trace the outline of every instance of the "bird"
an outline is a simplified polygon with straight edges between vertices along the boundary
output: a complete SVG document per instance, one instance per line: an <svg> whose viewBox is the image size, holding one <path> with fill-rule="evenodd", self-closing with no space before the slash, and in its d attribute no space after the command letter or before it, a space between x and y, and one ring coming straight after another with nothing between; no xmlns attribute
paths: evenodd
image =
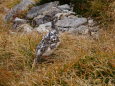
<svg viewBox="0 0 115 86"><path fill-rule="evenodd" d="M40 63L44 61L45 60L44 57L47 56L51 55L58 46L59 46L60 42L59 36L59 32L56 26L55 25L56 21L57 23L57 17L55 18L53 18L52 24L52 28L49 32L49 33L46 34L42 39L38 45L36 49L36 58L34 60L34 64L33 62L34 65L40 62Z"/></svg>

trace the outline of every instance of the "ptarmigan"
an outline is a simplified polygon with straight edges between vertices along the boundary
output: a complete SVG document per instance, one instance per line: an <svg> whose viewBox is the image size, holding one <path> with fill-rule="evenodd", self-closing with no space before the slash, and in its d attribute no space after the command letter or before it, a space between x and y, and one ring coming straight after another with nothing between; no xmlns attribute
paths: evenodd
<svg viewBox="0 0 115 86"><path fill-rule="evenodd" d="M41 41L40 44L38 44L36 51L36 57L34 61L34 63L42 62L44 60L44 56L48 56L52 54L53 52L58 46L60 42L59 37L59 33L57 28L56 28L55 24L57 20L57 18L55 18L52 22L52 27L51 31L48 31L50 32L46 34Z"/></svg>

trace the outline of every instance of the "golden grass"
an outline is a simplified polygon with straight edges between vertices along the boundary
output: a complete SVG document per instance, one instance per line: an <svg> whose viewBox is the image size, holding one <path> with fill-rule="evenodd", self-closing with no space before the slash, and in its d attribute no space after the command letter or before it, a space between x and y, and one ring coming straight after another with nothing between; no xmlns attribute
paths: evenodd
<svg viewBox="0 0 115 86"><path fill-rule="evenodd" d="M112 86L113 78L113 69L109 66L108 61L113 58L114 58L115 52L115 46L113 38L113 33L109 33L103 32L104 33L98 41L96 41L92 39L80 37L73 37L72 35L64 34L61 37L61 44L55 52L50 57L49 62L44 63L38 65L33 71L31 68L32 63L35 56L35 49L37 45L41 39L41 35L37 34L39 33L34 33L30 34L20 35L20 33L14 34L10 34L6 33L0 34L0 62L1 60L0 69L5 69L6 72L10 72L14 74L15 75L8 75L13 77L15 77L10 80L9 85L12 86L12 85L19 86L32 86L36 85L45 86L50 86L54 85L59 86L59 85L64 86L75 86L81 84L82 86L86 84L90 85L91 82L89 80L91 79L93 84L98 82L98 84L103 85L107 83L106 78L108 79ZM102 73L102 75L98 76L97 72ZM4 77L8 77L5 73ZM7 78L5 78L4 82L5 80L7 83ZM105 75L103 75L103 70Z"/></svg>
<svg viewBox="0 0 115 86"><path fill-rule="evenodd" d="M16 4L20 2L20 0L5 0L1 1L1 4L0 5L6 7L11 8L16 5Z"/></svg>

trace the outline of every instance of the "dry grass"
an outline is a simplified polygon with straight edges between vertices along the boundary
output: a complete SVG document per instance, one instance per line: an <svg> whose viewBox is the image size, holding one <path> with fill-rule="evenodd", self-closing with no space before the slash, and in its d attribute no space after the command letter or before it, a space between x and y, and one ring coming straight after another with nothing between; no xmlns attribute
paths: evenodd
<svg viewBox="0 0 115 86"><path fill-rule="evenodd" d="M109 60L114 58L115 56L115 46L113 38L113 31L110 35L110 33L103 32L102 36L101 37L98 41L96 41L92 39L80 37L73 37L72 35L64 34L61 36L61 40L62 40L61 44L55 52L50 57L49 61L45 63L41 64L39 64L33 71L31 67L34 58L36 45L38 44L41 39L41 35L34 33L30 34L20 35L20 33L14 34L13 35L6 33L0 34L0 69L1 73L0 78L5 77L2 79L0 79L1 84L5 86L8 84L8 85L13 86L50 86L54 85L57 86L76 86L78 83L78 86L83 86L87 85L89 86L93 83L93 86L98 85L104 85L108 84L111 86L114 84L114 70L108 63Z"/></svg>
<svg viewBox="0 0 115 86"><path fill-rule="evenodd" d="M18 3L19 3L20 0L0 0L0 16L3 15L3 16L14 6Z"/></svg>
<svg viewBox="0 0 115 86"><path fill-rule="evenodd" d="M115 35L114 37L115 29L115 24L111 25L107 31L101 31L100 37L98 40L94 40L91 38L87 37L75 36L77 37L67 34L62 34L60 38L61 38L61 43L60 45L53 54L47 62L40 64L34 69L33 70L31 66L35 55L35 49L42 37L43 36L39 34L35 32L34 32L30 34L24 34L22 35L21 33L11 34L9 33L10 25L4 23L4 22L0 21L0 73L0 86L114 86L115 82L115 69L107 62L112 59L115 59ZM0 19L2 20L1 16Z"/></svg>

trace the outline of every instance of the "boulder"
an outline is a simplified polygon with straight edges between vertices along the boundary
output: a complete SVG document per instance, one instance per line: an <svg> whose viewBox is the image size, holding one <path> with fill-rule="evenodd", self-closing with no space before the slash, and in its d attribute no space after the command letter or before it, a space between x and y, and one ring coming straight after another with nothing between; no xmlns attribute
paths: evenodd
<svg viewBox="0 0 115 86"><path fill-rule="evenodd" d="M58 32L67 32L73 34L78 34L85 35L89 34L91 36L95 38L98 38L99 34L99 27L97 27L97 26L93 19L89 18L80 17L76 15L76 13L72 11L70 6L66 4L62 5L59 6L59 1L56 1L48 3L38 6L34 7L27 13L26 18L27 19L29 20L27 20L18 18L18 17L15 18L13 28L18 31L29 32L33 31L37 31L41 33L48 32L51 30L52 26L51 22L52 22L54 18L58 20L55 21L54 27L58 27L56 28L60 31ZM24 1L26 1L27 0L23 0L20 4L16 5L11 12L11 13L14 12L19 12L16 10L19 10L21 12L22 9L26 9L27 6L28 8L28 4L24 6L20 7L22 5L24 5ZM31 0L28 0L28 1L32 3ZM33 27L29 26L32 25Z"/></svg>
<svg viewBox="0 0 115 86"><path fill-rule="evenodd" d="M62 27L64 28L59 27L58 30L61 32L66 32L76 35L87 35L89 32L89 27L84 25L82 25L76 28L74 28L70 27L72 28Z"/></svg>
<svg viewBox="0 0 115 86"><path fill-rule="evenodd" d="M60 9L56 7L53 7L48 10L43 12L43 15L47 15L51 16L51 18L57 14L57 13L61 13L63 11L61 10Z"/></svg>
<svg viewBox="0 0 115 86"><path fill-rule="evenodd" d="M40 24L44 24L49 22L52 21L51 18L51 16L45 15L47 16L41 15L40 15L36 17L32 20L32 25L35 26L39 26Z"/></svg>
<svg viewBox="0 0 115 86"><path fill-rule="evenodd" d="M97 26L97 22L96 22L92 19L88 19L88 25L91 27Z"/></svg>
<svg viewBox="0 0 115 86"><path fill-rule="evenodd" d="M85 18L76 18L72 19L68 18L64 18L66 19L58 20L59 21L55 24L59 27L70 28L75 28L79 27L79 26L84 24L87 23L87 19Z"/></svg>
<svg viewBox="0 0 115 86"><path fill-rule="evenodd" d="M63 4L65 5L61 5L57 7L60 8L62 10L71 10L70 6L67 4Z"/></svg>
<svg viewBox="0 0 115 86"><path fill-rule="evenodd" d="M20 3L13 7L5 17L5 21L8 21L6 22L11 21L15 18L13 17L15 17L20 14L26 10L28 10L30 8L28 7L32 5L36 3L35 2L34 0L22 0Z"/></svg>
<svg viewBox="0 0 115 86"><path fill-rule="evenodd" d="M50 31L52 26L51 22L47 22L49 23L42 24L35 28L34 30L39 32L40 33L49 32Z"/></svg>
<svg viewBox="0 0 115 86"><path fill-rule="evenodd" d="M68 32L70 28L64 27L58 27L58 30L61 32ZM71 27L71 29L72 29L72 28Z"/></svg>
<svg viewBox="0 0 115 86"><path fill-rule="evenodd" d="M74 15L69 15L68 18L71 19L78 18L77 14L76 17L74 12Z"/></svg>
<svg viewBox="0 0 115 86"><path fill-rule="evenodd" d="M28 21L17 17L16 17L14 21L13 20L14 25L13 23L13 29L17 28L18 27L23 24L26 24L27 22Z"/></svg>
<svg viewBox="0 0 115 86"><path fill-rule="evenodd" d="M32 20L32 25L37 26L41 24L48 23L46 22L51 22L53 18L57 13L61 12L61 10L57 9L59 8L53 7L47 11L45 11L41 14L43 15L39 15Z"/></svg>
<svg viewBox="0 0 115 86"><path fill-rule="evenodd" d="M82 25L77 28L70 28L69 31L70 33L78 35L87 35L89 32L89 27L85 25Z"/></svg>
<svg viewBox="0 0 115 86"><path fill-rule="evenodd" d="M18 27L16 29L17 32L22 32L27 33L32 32L33 28L28 24L23 24Z"/></svg>
<svg viewBox="0 0 115 86"><path fill-rule="evenodd" d="M70 12L64 12L58 13L54 16L56 17L60 20L64 19L65 17L72 18L78 18L76 17L74 12L68 11Z"/></svg>
<svg viewBox="0 0 115 86"><path fill-rule="evenodd" d="M33 7L27 14L27 18L31 19L38 16L38 15L42 15L43 13L44 12L49 10L53 7L57 7L59 3L59 1L55 1L53 2L47 3L39 6Z"/></svg>
<svg viewBox="0 0 115 86"><path fill-rule="evenodd" d="M99 33L100 35L99 30L99 26L92 26L94 27L89 27L89 35L93 37L91 38L98 39L99 37Z"/></svg>

